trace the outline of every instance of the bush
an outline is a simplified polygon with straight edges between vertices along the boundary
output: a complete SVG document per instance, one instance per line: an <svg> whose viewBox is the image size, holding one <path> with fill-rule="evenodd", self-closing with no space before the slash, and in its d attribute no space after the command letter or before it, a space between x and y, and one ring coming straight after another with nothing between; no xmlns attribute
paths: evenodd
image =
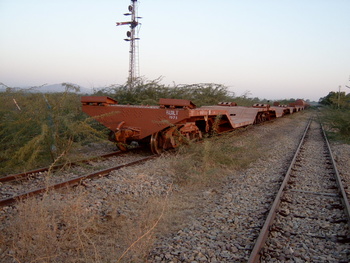
<svg viewBox="0 0 350 263"><path fill-rule="evenodd" d="M36 93L20 90L8 89L0 95L0 142L2 150L0 153L0 173L6 173L27 170L40 166L46 166L53 162L61 161L67 161L66 155L74 148L85 143L108 138L107 134L102 126L97 125L95 121L85 115L81 110L80 96L74 92L76 87L69 84L62 84L66 86L66 92L62 93L52 93L48 94Z"/></svg>
<svg viewBox="0 0 350 263"><path fill-rule="evenodd" d="M342 109L342 110L329 107L328 108L324 108L322 111L322 116L321 118L328 133L331 137L338 140L342 140L346 142L350 143L350 109Z"/></svg>
<svg viewBox="0 0 350 263"><path fill-rule="evenodd" d="M140 78L133 89L125 85L114 85L95 92L95 96L109 96L115 98L120 104L153 105L157 105L160 98L171 98L191 100L196 106L209 105L214 105L221 101L233 101L233 97L229 93L228 88L220 84L209 83L205 83L186 85L175 85L172 87L161 84L159 79L151 81L146 81Z"/></svg>
<svg viewBox="0 0 350 263"><path fill-rule="evenodd" d="M233 92L229 91L227 87L221 84L212 83L183 84L179 85L167 86L160 83L161 77L155 80L149 81L139 78L132 89L126 85L113 85L99 90L95 90L94 96L108 96L116 99L121 104L144 105L157 105L159 98L170 98L191 100L197 107L208 105L215 105L219 102L235 102L240 106L251 106L256 103L272 104L269 100L249 97L249 90L242 95L237 97ZM287 104L295 101L295 99L281 100L281 104Z"/></svg>

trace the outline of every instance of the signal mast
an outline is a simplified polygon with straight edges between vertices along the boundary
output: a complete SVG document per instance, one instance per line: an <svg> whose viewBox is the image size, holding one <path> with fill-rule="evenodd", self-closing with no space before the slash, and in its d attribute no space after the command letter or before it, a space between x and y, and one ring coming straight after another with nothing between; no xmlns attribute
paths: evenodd
<svg viewBox="0 0 350 263"><path fill-rule="evenodd" d="M137 16L137 0L131 0L131 4L128 7L129 13L125 13L124 15L127 16L131 16L131 21L123 22L118 22L117 21L116 26L125 25L130 25L130 30L126 32L128 38L123 40L130 42L129 69L128 85L130 89L134 86L134 82L136 79L138 75L138 47L137 40L140 40L137 36L136 28L139 24L138 19L142 18Z"/></svg>

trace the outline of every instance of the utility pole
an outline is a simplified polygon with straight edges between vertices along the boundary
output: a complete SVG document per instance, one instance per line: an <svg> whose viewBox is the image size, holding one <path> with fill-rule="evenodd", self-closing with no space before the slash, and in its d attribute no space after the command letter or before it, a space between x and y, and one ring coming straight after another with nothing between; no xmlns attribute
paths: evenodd
<svg viewBox="0 0 350 263"><path fill-rule="evenodd" d="M117 21L116 26L125 25L129 25L130 27L129 31L127 31L127 39L123 39L126 41L130 42L129 59L129 71L128 84L129 88L133 88L134 86L134 82L137 78L139 74L138 69L139 71L138 58L138 47L137 40L139 40L138 36L138 32L136 32L136 29L139 24L138 19L142 18L137 16L137 0L131 0L131 4L128 7L129 13L125 13L124 15L127 16L131 16L131 20L126 22L118 22Z"/></svg>
<svg viewBox="0 0 350 263"><path fill-rule="evenodd" d="M338 110L340 107L340 95L341 85L339 85L338 98Z"/></svg>

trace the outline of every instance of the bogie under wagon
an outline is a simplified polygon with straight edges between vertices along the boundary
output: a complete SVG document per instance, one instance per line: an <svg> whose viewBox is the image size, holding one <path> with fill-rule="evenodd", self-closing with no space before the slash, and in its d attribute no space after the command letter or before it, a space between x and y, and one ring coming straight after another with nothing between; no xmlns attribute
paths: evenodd
<svg viewBox="0 0 350 263"><path fill-rule="evenodd" d="M114 99L104 96L85 96L81 98L83 112L84 112L95 119L111 131L110 140L114 141L121 150L126 150L128 145L134 141L149 144L152 152L158 154L165 150L175 148L182 144L192 140L202 139L203 134L218 133L218 134L241 127L262 122L276 117L276 111L268 105L262 104L258 104L251 107L240 107L235 105L235 103L220 103L214 106L206 106L198 108L189 100L177 99L160 99L157 106L129 105L121 105Z"/></svg>

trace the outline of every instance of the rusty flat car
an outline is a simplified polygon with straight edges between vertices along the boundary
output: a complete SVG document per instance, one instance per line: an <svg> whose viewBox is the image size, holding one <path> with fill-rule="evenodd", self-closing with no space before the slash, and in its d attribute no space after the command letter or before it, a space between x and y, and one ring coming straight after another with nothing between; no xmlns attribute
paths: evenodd
<svg viewBox="0 0 350 263"><path fill-rule="evenodd" d="M204 134L209 134L214 132L218 134L236 129L245 126L260 123L281 116L275 108L265 104L256 104L251 107L244 107L238 106L234 103L229 103L223 102L213 106L205 106L198 108L189 100L177 99L160 99L157 106L129 105L121 105L114 99L104 96L83 96L81 99L83 112L84 112L95 119L111 131L110 139L115 142L120 150L126 150L128 145L132 142L135 141L141 144L149 144L152 152L158 154L165 150L175 148L182 144L191 140L201 139Z"/></svg>

